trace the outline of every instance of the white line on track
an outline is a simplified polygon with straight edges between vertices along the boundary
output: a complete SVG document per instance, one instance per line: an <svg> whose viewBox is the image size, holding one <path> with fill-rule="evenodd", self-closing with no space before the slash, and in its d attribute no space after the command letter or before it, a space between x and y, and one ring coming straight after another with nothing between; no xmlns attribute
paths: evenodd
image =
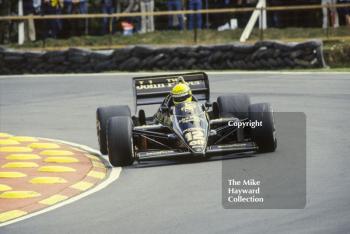
<svg viewBox="0 0 350 234"><path fill-rule="evenodd" d="M163 72L122 72L100 73L89 73L85 74L81 73L77 74L78 73L70 74L36 74L14 75L4 75L0 76L0 79L17 78L37 78L60 77L96 77L94 76L102 77L125 76L125 75L130 76L145 76L150 75L173 74L192 72L195 71L165 71ZM322 71L316 70L318 71L203 71L210 75L219 75L242 74L253 74L251 75L259 74L263 74L272 75L276 74L291 75L308 75L315 74L320 75L325 74L323 75L338 74L350 74L350 72L344 71L330 71L326 70Z"/></svg>
<svg viewBox="0 0 350 234"><path fill-rule="evenodd" d="M92 154L97 155L103 160L105 164L109 165L110 169L110 172L107 179L106 179L99 184L93 188L76 196L73 197L59 203L46 208L15 219L0 224L0 228L1 227L21 221L41 214L48 212L66 205L70 204L90 195L99 191L103 189L119 178L122 168L120 167L112 167L107 160L103 158L101 154L98 151L91 148L87 146L74 143L65 141L45 138L40 138L40 139L52 141L54 142L66 144L71 146L79 148L88 152Z"/></svg>

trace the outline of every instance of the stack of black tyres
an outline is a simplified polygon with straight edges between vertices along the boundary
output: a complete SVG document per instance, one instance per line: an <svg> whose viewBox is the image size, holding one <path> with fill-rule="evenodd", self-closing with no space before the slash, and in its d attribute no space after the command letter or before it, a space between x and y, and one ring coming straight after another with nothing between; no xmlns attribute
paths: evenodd
<svg viewBox="0 0 350 234"><path fill-rule="evenodd" d="M68 50L60 51L36 52L26 52L11 50L0 48L0 74L6 75L11 74L64 73L86 73L110 71L143 71L174 70L221 70L230 69L253 70L259 69L266 70L305 68L321 68L326 66L323 56L322 42L318 41L311 41L303 43L283 43L272 41L262 41L252 45L233 44L209 46L177 47L161 48L145 46L138 46L112 50L108 51L94 51L72 48Z"/></svg>

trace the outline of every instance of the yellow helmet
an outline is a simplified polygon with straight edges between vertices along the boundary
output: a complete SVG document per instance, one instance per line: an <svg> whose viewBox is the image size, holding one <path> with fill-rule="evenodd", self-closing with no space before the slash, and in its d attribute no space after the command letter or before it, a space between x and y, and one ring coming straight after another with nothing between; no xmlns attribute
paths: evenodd
<svg viewBox="0 0 350 234"><path fill-rule="evenodd" d="M182 79L179 78L179 83L176 84L171 91L174 104L176 105L180 103L187 102L191 102L192 100L192 92L189 86L186 82L185 83L182 77L181 77Z"/></svg>

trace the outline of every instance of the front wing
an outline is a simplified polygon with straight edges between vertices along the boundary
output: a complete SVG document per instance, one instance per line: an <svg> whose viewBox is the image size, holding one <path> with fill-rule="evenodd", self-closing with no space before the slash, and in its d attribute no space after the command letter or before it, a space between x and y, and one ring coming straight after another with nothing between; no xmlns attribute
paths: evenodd
<svg viewBox="0 0 350 234"><path fill-rule="evenodd" d="M258 148L254 142L245 142L241 143L222 145L216 145L208 146L205 155L199 155L192 152L181 152L174 150L163 150L157 151L139 152L135 155L137 160L139 161L156 160L163 159L186 158L199 158L205 156L215 156L231 154L235 153L248 152L256 151Z"/></svg>

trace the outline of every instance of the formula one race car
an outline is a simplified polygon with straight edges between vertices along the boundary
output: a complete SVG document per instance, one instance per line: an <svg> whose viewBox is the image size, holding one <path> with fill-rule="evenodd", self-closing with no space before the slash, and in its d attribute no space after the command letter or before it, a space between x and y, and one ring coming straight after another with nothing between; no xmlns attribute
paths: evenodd
<svg viewBox="0 0 350 234"><path fill-rule="evenodd" d="M135 111L136 115L132 115L129 106L115 106L101 107L97 109L97 133L101 154L108 154L110 162L113 166L124 166L131 165L134 161L167 159L183 157L188 158L207 158L214 155L225 155L240 152L274 152L277 146L277 142L272 107L267 103L251 104L248 96L244 94L238 94L219 96L216 102L210 102L210 93L208 77L206 73L189 73L183 74L154 76L133 78L133 83L135 102ZM190 87L192 98L184 102L172 103L172 97L170 92L178 81L180 77ZM156 114L146 118L145 110L138 108L142 105L160 105Z"/></svg>

